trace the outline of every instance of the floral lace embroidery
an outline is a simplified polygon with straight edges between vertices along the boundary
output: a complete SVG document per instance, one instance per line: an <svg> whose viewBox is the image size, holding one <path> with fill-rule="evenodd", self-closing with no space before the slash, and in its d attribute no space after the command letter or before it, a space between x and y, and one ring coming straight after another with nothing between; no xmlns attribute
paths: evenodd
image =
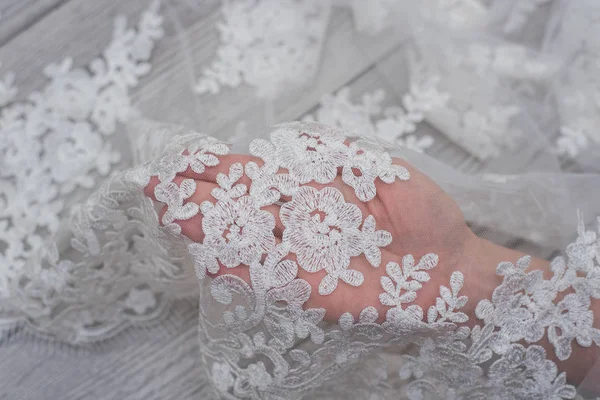
<svg viewBox="0 0 600 400"><path fill-rule="evenodd" d="M301 84L307 82L314 74L317 67L330 9L329 1L311 0L234 0L223 2L222 8L223 20L218 26L222 43L217 52L217 58L209 67L204 69L203 74L195 88L198 93L218 93L223 86L236 87L243 83L255 87L259 96L273 96L286 84Z"/></svg>
<svg viewBox="0 0 600 400"><path fill-rule="evenodd" d="M410 178L409 172L402 166L392 165L390 157L384 152L382 147L365 139L352 142L349 146L344 143L345 137L341 131L311 122L300 122L281 125L271 134L271 143L260 139L254 140L250 147L251 154L263 159L269 169L286 168L289 172L289 177L302 185L314 181L323 184L331 183L337 175L337 169L342 167L345 172L342 177L347 184L353 186L358 197L363 201L368 201L375 197L374 183L378 178L387 184L391 183L397 178L405 181ZM354 175L352 168L360 169L360 178Z"/></svg>
<svg viewBox="0 0 600 400"><path fill-rule="evenodd" d="M100 57L93 60L87 68L73 69L71 58L47 66L43 71L50 81L42 91L32 93L24 102L14 102L16 93L9 74L0 85L1 108L0 132L0 296L3 300L0 322L9 328L24 321L29 328L73 342L90 342L111 336L133 322L155 319L167 309L170 302L163 279L181 279L182 271L177 258L169 252L163 238L151 227L157 222L151 203L140 195L132 195L120 179L109 180L96 195L77 207L71 207L70 238L59 231L67 204L61 199L81 188L92 188L100 177L106 177L114 164L120 161L120 154L112 147L110 135L114 135L118 123L127 120L131 108L128 93L150 69L149 59L156 40L162 37L162 19L158 14L158 3L153 3L142 15L136 29L127 28L124 17L116 17L112 40ZM48 245L43 241L58 234L60 242ZM58 248L70 256L59 259ZM183 287L181 295L190 294L191 288ZM70 251L64 251L71 239Z"/></svg>
<svg viewBox="0 0 600 400"><path fill-rule="evenodd" d="M283 234L283 242L289 245L290 251L294 252L297 256L300 267L309 272L317 272L324 269L327 273L319 285L319 294L324 295L332 293L337 286L339 279L353 286L360 286L365 279L359 271L346 269L350 263L350 258L360 255L363 250L363 241L359 227L362 222L362 215L360 210L356 205L345 203L343 195L339 190L332 188L326 188L319 191L311 187L304 186L297 190L292 201L287 203L281 208L280 215L281 220L286 229ZM385 246L391 241L381 243Z"/></svg>
<svg viewBox="0 0 600 400"><path fill-rule="evenodd" d="M341 89L334 95L327 95L322 98L319 109L312 115L305 116L304 120L309 121L313 120L351 132L357 135L368 137L374 137L399 146L403 146L419 152L423 152L434 144L434 139L428 135L418 136L414 134L417 124L423 121L425 111L432 107L431 101L436 78L434 78L422 85L414 85L408 93L404 95L402 99L403 107L388 107L384 109L381 105L385 97L385 92L380 90L364 94L358 104L351 102L350 97L350 90L347 86Z"/></svg>
<svg viewBox="0 0 600 400"><path fill-rule="evenodd" d="M485 76L491 72L496 75L508 77L514 79L536 81L542 81L550 78L557 68L557 63L548 56L528 54L528 49L523 46L515 44L495 45L490 45L478 43L472 43L467 48L465 52L455 48L447 50L448 58L454 67L465 67L471 69L481 76Z"/></svg>
<svg viewBox="0 0 600 400"><path fill-rule="evenodd" d="M476 315L486 323L502 327L500 334L508 341L515 342L523 339L529 343L537 342L546 334L553 345L557 356L561 360L567 359L571 353L571 343L574 338L580 346L589 347L593 342L600 346L600 330L593 328L593 312L589 309L591 298L600 298L600 293L596 285L600 283L598 267L593 261L600 262L600 245L595 232L585 232L583 225L579 225L579 239L567 248L568 263L563 257L556 257L550 266L554 275L551 280L543 280L542 271L525 272L531 262L529 257L522 258L514 265L510 263L502 263L498 265L497 273L504 276L504 282L495 290L491 301L483 300L477 306ZM570 288L574 289L574 293L567 294L555 305L554 301L559 293Z"/></svg>
<svg viewBox="0 0 600 400"><path fill-rule="evenodd" d="M560 121L559 137L556 143L557 152L564 156L574 158L590 147L600 145L600 137L597 128L599 122L600 102L600 81L598 77L600 70L600 45L597 39L600 31L597 22L600 17L600 6L593 2L588 2L584 8L574 4L568 4L564 10L564 16L558 37L554 38L551 50L563 51L569 57L568 65L560 79L554 94L557 102Z"/></svg>
<svg viewBox="0 0 600 400"><path fill-rule="evenodd" d="M426 121L445 134L452 140L480 160L486 160L498 157L506 150L514 149L523 137L523 132L515 126L514 122L521 109L515 105L494 100L497 96L486 94L500 90L499 79L492 71L483 72L477 68L484 67L478 62L469 64L474 75L468 75L464 70L468 59L467 55L448 51L444 58L433 63L411 57L411 82L421 82L432 74L445 77L436 85L446 94L442 97L438 94L438 101L424 113ZM481 99L473 97L474 87L478 84ZM490 67L486 60L485 68Z"/></svg>
<svg viewBox="0 0 600 400"><path fill-rule="evenodd" d="M291 123L276 127L269 141L258 139L251 144L251 152L265 161L260 168L256 163L234 164L227 175L221 174L212 195L217 202L204 202L201 207L205 237L214 236L217 246L186 241L199 277L203 279L207 271L218 274L207 287L213 300L225 307L220 323L207 325L201 318L201 334L205 336L203 354L209 362L212 382L221 395L261 398L289 398L295 393L309 393L336 376L336 367L353 365L355 359L367 357L374 349L395 345L416 346L419 353L403 355L396 375L403 383L400 390L408 399L433 398L467 398L502 393L515 397L573 398L576 392L537 343L546 334L560 359L569 358L572 339L584 347L600 341L599 331L591 326L590 297L599 298L600 243L596 235L581 228L578 240L567 249L567 259L557 258L552 263L553 278L545 281L539 271L525 272L530 260L526 256L515 264L499 263L497 272L505 278L490 300L482 300L476 307L477 321L473 328L465 327L468 317L462 310L468 299L460 294L464 281L462 273L452 272L448 288L440 285L439 296L426 312L415 301L419 290L430 281L429 271L440 262L436 254L427 254L417 262L412 255L404 255L401 265L391 262L386 265L386 275L381 278L380 304L388 307L384 322L379 323L379 312L373 307L364 308L357 320L351 313L342 313L336 326L329 326L323 321L326 309L303 307L311 295L311 286L298 276L301 269L309 273L324 270L328 273L319 285L319 293L326 295L334 291L340 280L351 285L362 285L364 277L356 271L348 270L349 259L363 252L374 267L381 263L380 248L389 244L392 238L388 232L376 230L374 217L363 218L359 208L346 202L341 192L334 187L319 189L299 183L332 180L328 174L316 174L302 168L292 157L342 169L349 159L359 156L352 148L372 154L378 146L360 139L352 141L337 130L313 123ZM282 242L273 242L274 221L260 208L280 201L282 195L292 197L281 208L279 216L283 225ZM237 276L219 273L221 267L248 264L249 282ZM556 294L568 288L576 290L555 304ZM245 171L251 182L249 187L238 182ZM221 206L217 219L204 223ZM321 157L312 157L305 152L320 152ZM305 339L318 346L302 346ZM289 258L290 252L296 255L295 261ZM211 337L215 328L219 338ZM392 172L393 181L399 177Z"/></svg>
<svg viewBox="0 0 600 400"><path fill-rule="evenodd" d="M408 180L410 176L406 168L392 164L391 158L379 147L364 140L355 141L347 145L342 132L318 124L305 122L281 125L271 133L271 143L257 138L251 145L251 153L264 159L265 165L259 168L253 161L245 165L247 175L254 179L249 189L244 184L238 183L244 172L243 164L235 163L230 168L229 175L219 174L216 179L219 186L211 194L217 200L216 204L206 201L199 206L183 202L194 193L195 187L192 180L183 180L179 186L173 182L163 181L162 177L172 178L172 173L165 174L163 169L184 171L190 163L189 154L205 154L210 147L220 148L221 143L205 141L191 150L174 147L172 151L150 166L162 182L154 188L157 200L169 205L162 222L166 225L193 217L200 210L203 216L202 227L204 238L203 243L190 243L188 248L194 259L195 270L202 279L207 272L218 273L220 263L230 269L242 264L251 265L275 247L274 227L275 220L272 214L259 208L279 202L281 194L293 194L293 199L281 208L279 216L284 227L282 247L296 254L299 266L309 272L316 272L324 269L327 273L319 287L319 293L325 295L335 291L339 279L353 286L360 286L364 279L362 273L348 269L350 258L365 253L368 261L375 267L379 266L381 256L379 248L391 244L391 236L388 232L375 230L375 219L370 215L363 221L362 213L356 205L345 202L341 192L333 188L317 189L299 184L315 181L319 183L331 183L337 175L338 167L346 171L342 179L355 189L357 196L365 201L373 199L376 194L374 182L378 179L390 185L395 179ZM352 174L353 167L363 172L359 179ZM288 174L276 174L280 168L288 169Z"/></svg>

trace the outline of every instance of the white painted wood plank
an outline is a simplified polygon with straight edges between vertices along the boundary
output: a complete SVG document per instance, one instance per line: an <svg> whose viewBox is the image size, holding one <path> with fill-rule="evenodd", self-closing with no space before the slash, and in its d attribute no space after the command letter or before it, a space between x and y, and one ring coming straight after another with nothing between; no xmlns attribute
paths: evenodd
<svg viewBox="0 0 600 400"><path fill-rule="evenodd" d="M127 17L130 26L137 23L142 11L148 7L150 0L105 0L101 1L87 0L72 0L54 9L38 22L22 32L0 48L0 60L2 64L2 71L13 71L16 75L16 84L19 89L19 98L23 98L34 89L42 88L46 81L41 72L48 63L60 61L68 56L74 58L74 66L85 66L104 49L112 37L113 23L115 16L120 15ZM202 0L193 16L193 20L186 18L190 13L182 12L178 7L187 7L184 1L163 1L169 5L165 5L162 10L175 9L175 13L183 23L197 22L207 15L218 11L218 0ZM168 18L165 22L167 38L175 34L172 23Z"/></svg>
<svg viewBox="0 0 600 400"><path fill-rule="evenodd" d="M0 46L2 46L20 33L24 31L34 24L42 19L47 13L63 4L69 0L2 0L0 3Z"/></svg>
<svg viewBox="0 0 600 400"><path fill-rule="evenodd" d="M54 349L52 345L34 344L31 340L19 341L0 347L0 383L7 382L11 383L1 385L0 399L60 399L64 400L87 399L126 399L161 400L171 398L192 399L184 394L197 390L199 377L202 372L201 360L198 356L197 325L198 308L195 302L183 301L176 304L166 323L172 328L168 331L163 328L135 329L127 331L111 341L100 345L99 349L61 351Z"/></svg>

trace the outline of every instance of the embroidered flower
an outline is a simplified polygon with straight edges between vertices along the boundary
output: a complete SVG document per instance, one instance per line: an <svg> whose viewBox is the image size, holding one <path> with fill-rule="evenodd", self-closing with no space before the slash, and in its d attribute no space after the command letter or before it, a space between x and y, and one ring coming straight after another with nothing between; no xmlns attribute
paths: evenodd
<svg viewBox="0 0 600 400"><path fill-rule="evenodd" d="M96 170L104 176L108 173L110 166L120 160L119 153L113 152L109 143L104 143L103 139L99 133L93 130L90 124L86 122L80 122L74 123L64 122L55 134L46 136L43 142L43 149L54 149L46 156L52 179L62 185L61 190L65 192L70 192L78 185L89 188L96 182L89 172Z"/></svg>
<svg viewBox="0 0 600 400"><path fill-rule="evenodd" d="M372 266L379 267L381 260L381 251L378 247L387 247L392 241L392 235L388 232L384 230L376 230L375 224L376 226L375 218L370 214L365 220L362 227L362 237L363 245L362 245L365 256Z"/></svg>
<svg viewBox="0 0 600 400"><path fill-rule="evenodd" d="M202 226L205 237L203 244L205 249L211 249L206 256L196 260L202 263L207 263L202 268L213 266L216 259L229 268L236 267L241 264L250 264L272 249L275 245L275 239L273 231L275 224L275 219L272 214L257 207L251 197L245 196L236 201L219 201L214 205L209 202L202 203L201 209L204 216Z"/></svg>
<svg viewBox="0 0 600 400"><path fill-rule="evenodd" d="M257 390L265 390L271 385L273 381L273 377L267 370L264 363L260 361L254 364L250 364L247 369L241 371L249 386L259 389Z"/></svg>
<svg viewBox="0 0 600 400"><path fill-rule="evenodd" d="M141 315L152 309L156 306L157 302L154 293L150 290L146 288L141 289L137 288L132 288L125 300L125 306L133 310L136 314Z"/></svg>
<svg viewBox="0 0 600 400"><path fill-rule="evenodd" d="M212 366L212 381L215 387L221 392L227 392L233 385L235 381L234 377L231 370L230 366L224 363L214 363Z"/></svg>
<svg viewBox="0 0 600 400"><path fill-rule="evenodd" d="M507 389L505 394L513 398L531 398L534 393L540 398L558 400L574 398L576 393L574 387L566 384L566 377L564 373L558 374L556 365L551 361L546 359L546 352L541 346L535 345L525 347L515 343L502 357L490 366L488 374L491 381L501 383Z"/></svg>
<svg viewBox="0 0 600 400"><path fill-rule="evenodd" d="M346 162L348 149L344 143L344 135L331 128L323 129L325 125L306 123L293 123L282 125L271 134L271 140L276 149L277 159L281 167L288 169L291 176L303 184L313 181L324 184L332 182L337 175L337 169Z"/></svg>
<svg viewBox="0 0 600 400"><path fill-rule="evenodd" d="M201 76L195 88L197 92L215 94L219 93L222 87L236 87L243 83L255 88L259 97L267 96L273 98L282 90L292 85L305 84L314 74L317 68L331 6L330 2L315 0L265 0L253 1L231 1L223 2L221 7L222 19L217 25L221 39L221 44L212 63L201 72Z"/></svg>
<svg viewBox="0 0 600 400"><path fill-rule="evenodd" d="M345 183L354 188L358 199L364 202L372 200L376 195L375 181L378 177L384 182L390 184L394 182L396 178L405 181L409 180L410 175L407 169L401 166L392 164L392 160L388 153L381 147L372 143L363 140L359 140L350 144L349 148L352 156L348 157L342 171L342 179Z"/></svg>
<svg viewBox="0 0 600 400"><path fill-rule="evenodd" d="M600 344L600 330L593 327L594 319L594 313L589 309L590 305L590 297L572 293L565 296L565 298L558 303L554 309L554 317L548 327L548 339L553 344L557 357L561 360L565 360L570 357L572 349L571 344L572 340L576 339L577 343L582 346L587 347L591 346L593 342Z"/></svg>
<svg viewBox="0 0 600 400"><path fill-rule="evenodd" d="M57 111L66 117L71 118L76 121L84 121L90 114L94 108L97 101L98 89L91 77L86 71L79 69L72 70L73 62L72 58L66 58L60 63L47 65L43 73L52 80L45 89L44 94L50 104L54 104Z"/></svg>
<svg viewBox="0 0 600 400"><path fill-rule="evenodd" d="M346 269L350 263L350 257L359 255L362 251L360 232L358 228L361 223L362 215L359 208L353 204L346 203L341 192L334 188L328 187L318 191L314 187L300 187L290 202L281 207L280 216L282 223L286 228L283 234L283 241L289 243L291 252L296 253L299 265L308 272L315 272L325 269L329 274L322 280L319 290L319 294L329 294L335 289L339 278L354 286L362 284L363 277L360 272Z"/></svg>
<svg viewBox="0 0 600 400"><path fill-rule="evenodd" d="M204 172L206 167L211 167L219 164L219 159L215 156L219 155L221 156L229 153L229 147L224 143L212 138L208 137L199 142L191 145L187 148L189 165L192 170L197 173L200 174Z"/></svg>

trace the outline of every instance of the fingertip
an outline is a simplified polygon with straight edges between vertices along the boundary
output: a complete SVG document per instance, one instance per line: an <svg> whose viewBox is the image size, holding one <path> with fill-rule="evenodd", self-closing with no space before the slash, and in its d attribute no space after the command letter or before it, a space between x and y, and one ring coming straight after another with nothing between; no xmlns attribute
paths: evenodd
<svg viewBox="0 0 600 400"><path fill-rule="evenodd" d="M162 226L164 225L163 222L163 217L166 213L168 209L168 207L166 204L162 206L158 213L159 224Z"/></svg>
<svg viewBox="0 0 600 400"><path fill-rule="evenodd" d="M157 176L152 176L154 177L151 177L149 182L147 186L144 189L144 194L151 199L156 201L156 197L155 196L154 191L156 187L160 182Z"/></svg>
<svg viewBox="0 0 600 400"><path fill-rule="evenodd" d="M256 162L259 166L263 164L262 160L254 156L237 154L228 154L230 155L219 156L219 164L214 166L207 166L203 172L199 173L195 172L189 167L183 172L179 174L181 176L198 180L210 183L216 183L217 174L222 173L228 175L231 166L237 163L241 163L244 167L248 162ZM249 184L250 182L249 178L244 174L239 183Z"/></svg>

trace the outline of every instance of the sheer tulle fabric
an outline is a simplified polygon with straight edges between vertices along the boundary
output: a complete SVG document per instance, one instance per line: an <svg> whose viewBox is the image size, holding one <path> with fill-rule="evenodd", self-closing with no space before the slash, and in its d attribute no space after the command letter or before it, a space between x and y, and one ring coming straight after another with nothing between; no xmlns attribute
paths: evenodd
<svg viewBox="0 0 600 400"><path fill-rule="evenodd" d="M32 233L4 237L0 294L0 325L5 347L34 342L59 353L66 347L103 352L126 345L126 333L147 326L149 336L169 338L171 326L178 323L177 304L197 301L199 380L205 383L200 398L294 399L299 398L566 398L598 396L598 364L577 381L560 369L575 349L598 347L600 338L589 304L600 296L599 167L592 122L597 116L593 68L597 55L593 35L573 26L592 19L593 2L532 2L528 8L517 2L487 4L464 0L454 8L442 1L418 7L411 2L378 1L366 10L361 2L287 1L228 2L223 8L223 49L213 64L194 79L193 35L178 23L195 5L164 4L169 44L179 68L166 76L162 87L141 87L127 115L114 114L129 100L114 55L124 42L141 51L125 51L133 81L145 74L152 41L163 36L157 7L144 14L134 41L118 23L113 53L107 50L90 77L66 64L48 69L54 80L45 93L47 102L82 141L73 151L85 172L74 177L64 159L42 159L51 185L40 200L51 212L30 201L27 212L1 214L9 226L24 226ZM394 212L403 212L402 186L420 178L393 159L403 161L433 180L457 203L471 229L480 237L553 262L544 273L533 270L527 257L486 266L497 271L497 288L491 298L467 299L486 260L474 260L462 270L444 270L444 242L403 255L398 263L382 263L381 253L396 237L381 227L382 216L363 213L348 197L350 193L357 204L367 204L384 188L394 188ZM349 91L328 95L317 111L281 114L277 103L290 98L307 105L323 79L340 67L322 55L338 45L326 32L332 13L352 11L358 39L344 44L373 61L389 97L401 99L390 111L377 93L354 103ZM18 179L21 170L35 183L35 165L22 151L35 145L53 149L51 139L59 142L63 126L46 117L31 117L38 106L35 99L24 105L7 109L25 116L13 119L13 146L3 144L1 204L14 205L32 191ZM332 319L326 308L307 306L309 299L372 284L365 273L351 269L349 260L361 257L381 273L379 303L356 310L349 299ZM262 163L233 165L217 178L205 204L189 201L197 188L193 180L175 181L177 175L190 170L201 175L218 167L227 154L253 155ZM549 13L542 46L535 46L523 30L527 20ZM204 239L199 243L182 234L181 222L202 214ZM452 224L434 216L416 222L422 232L452 231ZM76 84L71 103L60 103L52 97L59 84ZM115 109L82 111L83 100L103 96ZM588 37L582 62L571 65L572 45ZM392 58L374 44L383 41L407 50ZM448 161L426 154L444 145L457 155ZM267 208L277 205L284 230L280 239L273 234L277 222ZM45 141L30 133L28 119L45 124ZM232 26L251 31L252 45L226 30ZM229 112L244 116L223 125L213 116ZM153 178L158 180L154 202L143 193ZM423 290L436 291L432 304L418 304ZM32 251L14 250L22 237L30 237ZM313 208L330 215L329 225L315 219ZM257 98L232 111L231 99ZM324 273L314 285L297 276ZM310 231L329 239L320 243L304 234ZM235 267L248 269L246 280L232 272ZM251 30L243 21L261 22L263 29ZM563 171L568 156L576 173ZM296 119L304 121L270 127L275 123ZM110 146L132 157L118 157ZM283 30L276 43L268 36Z"/></svg>

